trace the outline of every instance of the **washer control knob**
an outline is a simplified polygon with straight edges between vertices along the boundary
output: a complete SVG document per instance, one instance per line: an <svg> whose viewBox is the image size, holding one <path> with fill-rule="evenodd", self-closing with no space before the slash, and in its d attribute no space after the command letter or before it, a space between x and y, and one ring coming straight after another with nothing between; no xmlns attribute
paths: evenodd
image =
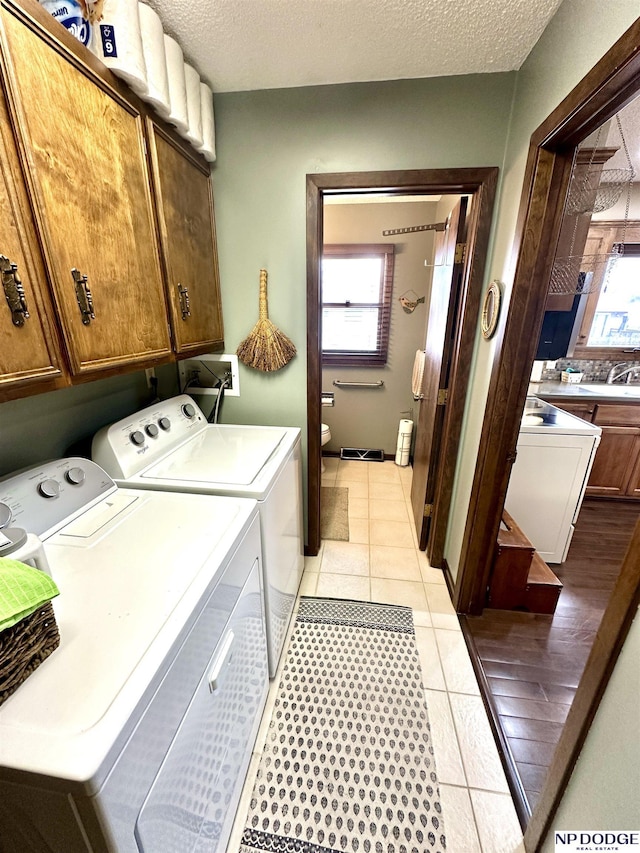
<svg viewBox="0 0 640 853"><path fill-rule="evenodd" d="M5 503L0 502L0 529L5 527L11 522L12 516L12 512L9 506Z"/></svg>
<svg viewBox="0 0 640 853"><path fill-rule="evenodd" d="M85 473L83 469L79 467L71 467L65 474L65 478L67 482L73 485L81 485L85 480Z"/></svg>
<svg viewBox="0 0 640 853"><path fill-rule="evenodd" d="M160 428L164 431L168 431L170 429L171 423L169 419L169 418L163 416L158 420L158 424Z"/></svg>
<svg viewBox="0 0 640 853"><path fill-rule="evenodd" d="M60 491L60 483L54 479L49 478L41 482L38 486L38 491L42 497L49 499L58 498Z"/></svg>
<svg viewBox="0 0 640 853"><path fill-rule="evenodd" d="M148 436L154 438L158 436L159 432L158 426L154 424L149 424L145 426L145 431Z"/></svg>
<svg viewBox="0 0 640 853"><path fill-rule="evenodd" d="M182 412L188 419L192 419L195 415L195 409L193 405L187 403L182 406Z"/></svg>
<svg viewBox="0 0 640 853"><path fill-rule="evenodd" d="M144 433L139 430L137 430L130 434L130 442L136 446L142 446L145 442L145 438Z"/></svg>

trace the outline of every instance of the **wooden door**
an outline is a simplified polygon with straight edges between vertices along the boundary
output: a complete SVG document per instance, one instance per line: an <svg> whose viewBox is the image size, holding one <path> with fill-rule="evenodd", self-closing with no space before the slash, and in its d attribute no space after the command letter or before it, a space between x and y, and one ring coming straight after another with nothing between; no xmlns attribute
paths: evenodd
<svg viewBox="0 0 640 853"><path fill-rule="evenodd" d="M452 348L455 335L458 311L459 287L464 267L464 244L465 240L467 199L461 197L448 218L446 231L437 233L434 274L432 283L425 350L426 355L421 397L418 411L411 494L412 507L420 548L424 550L428 540L444 419Z"/></svg>
<svg viewBox="0 0 640 853"><path fill-rule="evenodd" d="M223 348L223 330L213 198L209 166L194 155L189 155L152 121L148 120L149 135L151 140L154 183L174 344L176 352L184 354Z"/></svg>
<svg viewBox="0 0 640 853"><path fill-rule="evenodd" d="M4 400L16 394L16 389L40 380L47 380L62 376L61 361L55 329L49 324L50 304L46 296L46 278L25 190L4 96L0 88L0 277L3 287L0 297L0 399ZM23 293L22 298L18 289L21 285Z"/></svg>
<svg viewBox="0 0 640 853"><path fill-rule="evenodd" d="M82 47L67 48L6 0L3 4L3 43L10 95L9 104L18 126L46 260L73 374L82 374L139 363L149 363L170 355L170 339L146 157L142 118L135 108L77 59Z"/></svg>
<svg viewBox="0 0 640 853"><path fill-rule="evenodd" d="M628 426L602 426L601 442L597 449L586 492L586 496L610 496L621 497L626 495L631 475L640 444L640 428Z"/></svg>

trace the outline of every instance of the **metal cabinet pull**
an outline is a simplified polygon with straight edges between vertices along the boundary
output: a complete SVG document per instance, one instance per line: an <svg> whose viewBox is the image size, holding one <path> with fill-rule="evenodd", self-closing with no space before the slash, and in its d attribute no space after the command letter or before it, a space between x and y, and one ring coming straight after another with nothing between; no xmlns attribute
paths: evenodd
<svg viewBox="0 0 640 853"><path fill-rule="evenodd" d="M20 327L24 325L26 319L30 316L27 305L23 287L17 272L17 265L11 262L7 257L0 255L0 270L2 278L2 284L8 305L11 312L12 323L16 326Z"/></svg>
<svg viewBox="0 0 640 853"><path fill-rule="evenodd" d="M75 284L75 292L82 319L83 325L88 325L95 317L91 291L87 283L87 277L74 267L71 271Z"/></svg>
<svg viewBox="0 0 640 853"><path fill-rule="evenodd" d="M182 315L182 319L185 320L191 316L190 307L189 295L187 287L180 284L178 284L178 288L180 307Z"/></svg>

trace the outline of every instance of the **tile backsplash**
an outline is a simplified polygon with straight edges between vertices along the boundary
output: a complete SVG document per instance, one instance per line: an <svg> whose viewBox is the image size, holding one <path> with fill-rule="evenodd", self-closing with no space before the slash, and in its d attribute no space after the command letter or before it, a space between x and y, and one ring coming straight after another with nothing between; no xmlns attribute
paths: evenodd
<svg viewBox="0 0 640 853"><path fill-rule="evenodd" d="M623 362L615 360L610 361L598 360L558 359L553 368L549 369L545 366L542 371L541 381L561 381L561 374L564 369L571 367L584 373L583 382L604 382L611 368ZM640 361L630 360L624 363L628 366L637 365L638 375L631 373L631 381L635 383L640 381ZM617 383L626 383L627 375L620 378Z"/></svg>

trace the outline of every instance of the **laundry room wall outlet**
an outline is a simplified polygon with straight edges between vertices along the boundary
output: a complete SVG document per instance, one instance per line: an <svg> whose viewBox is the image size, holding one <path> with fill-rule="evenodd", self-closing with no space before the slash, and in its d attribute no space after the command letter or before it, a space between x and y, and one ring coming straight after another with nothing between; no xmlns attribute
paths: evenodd
<svg viewBox="0 0 640 853"><path fill-rule="evenodd" d="M194 396L201 395L213 395L217 397L219 380L224 379L228 383L224 392L226 396L240 397L238 358L235 354L222 354L205 354L195 358L184 359L178 363L180 386L181 393L186 393Z"/></svg>

